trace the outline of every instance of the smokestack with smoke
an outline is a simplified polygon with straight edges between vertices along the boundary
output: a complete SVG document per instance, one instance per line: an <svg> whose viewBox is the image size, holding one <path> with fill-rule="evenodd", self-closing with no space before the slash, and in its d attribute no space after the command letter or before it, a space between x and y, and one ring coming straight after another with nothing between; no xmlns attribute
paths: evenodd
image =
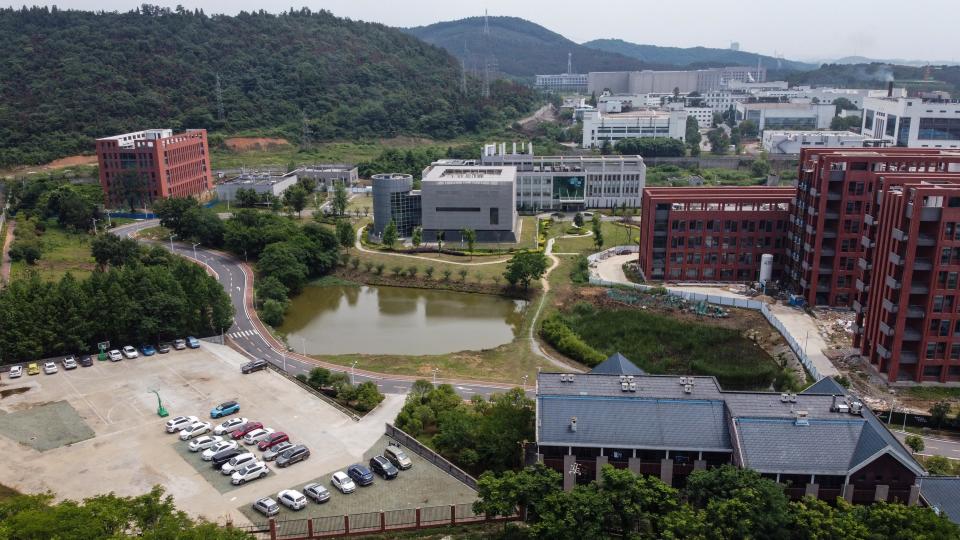
<svg viewBox="0 0 960 540"><path fill-rule="evenodd" d="M894 83L891 79L888 83L887 91L887 95L888 99L893 97L893 93Z"/></svg>

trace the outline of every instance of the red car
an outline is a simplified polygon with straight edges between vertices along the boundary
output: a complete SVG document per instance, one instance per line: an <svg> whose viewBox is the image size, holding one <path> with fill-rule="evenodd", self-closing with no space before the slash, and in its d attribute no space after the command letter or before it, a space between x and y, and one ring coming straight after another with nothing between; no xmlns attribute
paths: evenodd
<svg viewBox="0 0 960 540"><path fill-rule="evenodd" d="M288 435L283 432L276 432L269 435L258 443L258 447L260 451L265 451L280 443L289 441Z"/></svg>
<svg viewBox="0 0 960 540"><path fill-rule="evenodd" d="M244 437L248 433L254 430L263 428L263 424L259 422L249 422L239 429L232 432L231 435L234 440L238 440Z"/></svg>

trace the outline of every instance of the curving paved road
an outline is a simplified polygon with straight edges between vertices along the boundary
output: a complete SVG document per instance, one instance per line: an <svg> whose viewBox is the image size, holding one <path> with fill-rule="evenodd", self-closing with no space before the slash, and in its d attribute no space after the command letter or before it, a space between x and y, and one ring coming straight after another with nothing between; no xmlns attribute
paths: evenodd
<svg viewBox="0 0 960 540"><path fill-rule="evenodd" d="M230 329L224 329L224 336L238 349L249 357L263 358L293 375L306 374L314 367L320 366L353 375L356 382L373 381L383 393L406 394L413 381L422 377L417 377L378 373L331 364L293 352L286 352L283 344L276 340L257 318L251 316L253 293L253 283L252 268L230 254L197 246L194 259L194 250L190 244L162 242L167 249L186 258L197 261L215 273L218 279L228 293L234 307L234 322ZM517 386L499 383L457 380L438 378L436 383L448 383L454 386L459 394L467 399L476 394L487 396ZM160 225L158 220L147 220L115 228L111 232L122 237L134 237L139 231Z"/></svg>

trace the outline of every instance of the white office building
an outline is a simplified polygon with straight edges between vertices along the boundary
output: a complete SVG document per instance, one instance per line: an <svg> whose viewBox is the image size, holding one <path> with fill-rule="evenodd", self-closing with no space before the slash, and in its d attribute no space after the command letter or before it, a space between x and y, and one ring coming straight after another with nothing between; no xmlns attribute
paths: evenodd
<svg viewBox="0 0 960 540"><path fill-rule="evenodd" d="M722 112L734 107L739 103L745 102L751 97L749 94L724 90L703 92L700 97L706 106L717 112Z"/></svg>
<svg viewBox="0 0 960 540"><path fill-rule="evenodd" d="M603 113L599 111L586 112L583 116L583 133L582 148L600 148L606 140L613 144L622 139L631 138L660 137L668 137L683 141L686 133L686 113L681 109L668 111L644 109L620 113Z"/></svg>
<svg viewBox="0 0 960 540"><path fill-rule="evenodd" d="M646 176L646 168L642 157L634 155L582 156L535 156L532 144L513 144L509 153L505 143L485 145L482 149L481 163L486 166L510 166L516 168L516 202L519 209L526 211L557 210L574 211L592 208L630 207L639 209Z"/></svg>
<svg viewBox="0 0 960 540"><path fill-rule="evenodd" d="M535 87L542 90L557 92L573 92L584 93L587 89L587 74L562 73L564 74L558 74L536 75Z"/></svg>
<svg viewBox="0 0 960 540"><path fill-rule="evenodd" d="M960 148L960 100L927 100L919 98L897 97L869 97L864 99L862 126L862 133L869 138L880 139L892 145L913 148Z"/></svg>
<svg viewBox="0 0 960 540"><path fill-rule="evenodd" d="M767 130L763 132L762 143L763 150L771 154L799 154L802 148L834 148L863 147L866 139L864 135L848 131L787 131Z"/></svg>
<svg viewBox="0 0 960 540"><path fill-rule="evenodd" d="M698 121L698 127L703 129L710 128L712 125L714 110L708 107L687 107L683 109L687 116L693 116Z"/></svg>
<svg viewBox="0 0 960 540"><path fill-rule="evenodd" d="M831 104L819 104L806 101L798 103L737 103L736 108L736 119L738 123L747 120L753 121L761 132L767 129L780 130L807 130L828 129L835 114L835 106Z"/></svg>

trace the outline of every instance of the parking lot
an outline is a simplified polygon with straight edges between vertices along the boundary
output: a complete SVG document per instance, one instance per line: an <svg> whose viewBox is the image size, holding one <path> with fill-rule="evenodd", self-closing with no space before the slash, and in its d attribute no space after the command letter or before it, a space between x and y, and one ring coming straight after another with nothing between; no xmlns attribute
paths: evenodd
<svg viewBox="0 0 960 540"><path fill-rule="evenodd" d="M18 429L0 431L0 449L7 465L0 469L0 483L25 492L54 491L59 498L79 499L112 491L120 495L143 494L156 484L164 486L182 510L220 522L230 519L239 524L248 521L238 509L259 497L290 487L299 487L318 477L362 460L365 453L383 437L384 423L393 419L403 404L403 396L389 394L380 407L358 423L270 370L242 376L239 367L247 360L231 348L204 342L202 348L115 362L96 362L92 367L60 372L54 375L24 376L11 382L4 374L0 387L0 427L11 425ZM200 461L199 455L185 451L186 444L163 430L166 420L156 416L157 400L152 390L158 391L170 416L193 415L208 421L210 408L225 400L240 401L241 415L288 434L294 442L306 444L313 453L308 461L282 470L272 465L269 476L240 487L230 486L228 477L204 473L190 460Z"/></svg>

